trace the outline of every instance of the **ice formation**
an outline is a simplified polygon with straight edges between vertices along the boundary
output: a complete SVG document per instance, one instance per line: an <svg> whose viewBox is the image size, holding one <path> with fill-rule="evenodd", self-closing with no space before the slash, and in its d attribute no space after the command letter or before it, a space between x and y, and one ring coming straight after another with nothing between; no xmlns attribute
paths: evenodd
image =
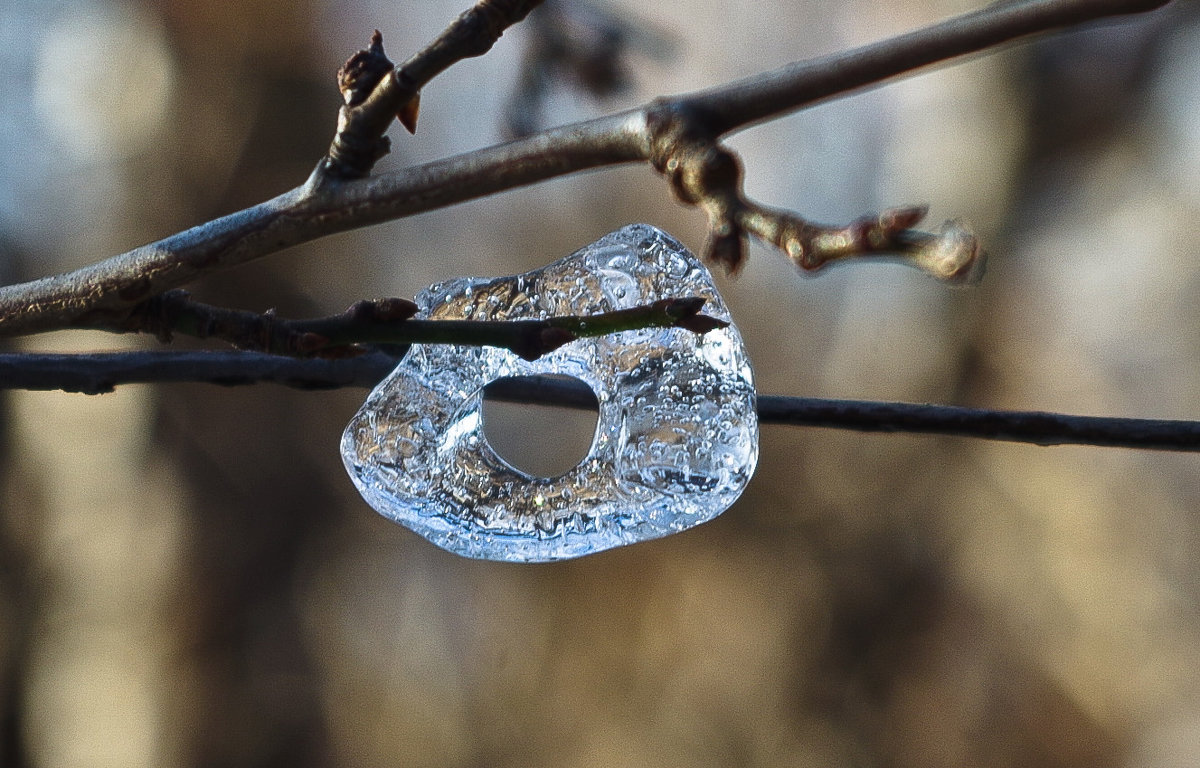
<svg viewBox="0 0 1200 768"><path fill-rule="evenodd" d="M757 462L758 428L752 372L740 334L733 325L701 335L679 328L638 330L575 340L531 363L502 348L414 344L397 368L374 390L346 428L342 441L343 460L356 486L373 508L441 546L466 557L527 562L566 559L677 532L712 519L731 505L748 483ZM595 314L647 304L663 298L698 296L707 299L703 312L730 321L729 313L704 265L667 233L642 224L628 226L543 269L497 279L461 278L433 285L417 296L421 318L497 320ZM557 374L580 379L593 389L599 405L598 423L589 454L572 470L553 478L533 477L509 465L489 446L481 426L482 389L497 378Z"/></svg>

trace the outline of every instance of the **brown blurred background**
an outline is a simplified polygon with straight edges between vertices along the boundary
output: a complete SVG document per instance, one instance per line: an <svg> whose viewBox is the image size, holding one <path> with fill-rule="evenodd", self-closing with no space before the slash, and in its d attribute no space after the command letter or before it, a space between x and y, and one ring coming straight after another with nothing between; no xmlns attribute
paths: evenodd
<svg viewBox="0 0 1200 768"><path fill-rule="evenodd" d="M718 520L682 535L561 564L524 566L460 560L379 517L353 492L337 453L340 431L366 392L130 386L104 397L16 392L0 398L0 766L146 766L1190 766L1200 763L1200 458L1099 448L1041 448L950 439L765 427L759 472L742 499ZM747 165L750 195L832 222L902 203L929 202L933 219L966 218L990 249L990 270L979 289L950 290L902 267L859 265L805 280L778 254L756 247L743 277L718 281L749 344L763 392L1171 418L1200 418L1200 227L1200 15L1192 4L1011 49L804 112L734 137ZM6 0L0 22L0 277L9 282L73 268L261 200L301 182L321 155L335 125L337 66L378 27L393 58L405 59L467 2ZM648 167L590 173L310 244L193 286L199 299L296 316L335 312L363 296L410 296L434 280L535 269L628 222L648 221L701 248L703 216L678 205ZM631 89L601 101L556 81L536 122L569 121L894 34L973 7L967 0L611 3L600 5L642 32L628 61ZM419 134L398 134L386 170L498 142L532 30L516 29L485 58L460 64L425 89ZM59 333L21 341L21 349L148 348L148 339Z"/></svg>

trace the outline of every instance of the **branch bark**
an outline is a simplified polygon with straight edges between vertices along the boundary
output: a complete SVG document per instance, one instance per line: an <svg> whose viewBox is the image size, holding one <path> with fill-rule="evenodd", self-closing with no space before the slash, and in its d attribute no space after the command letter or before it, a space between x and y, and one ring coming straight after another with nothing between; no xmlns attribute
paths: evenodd
<svg viewBox="0 0 1200 768"><path fill-rule="evenodd" d="M1200 452L1200 422L1084 416L1030 411L1002 411L938 405L774 396L758 397L759 418L762 424L832 428L867 432L916 433L1027 443L1045 446L1073 444L1191 452ZM129 352L91 355L0 354L0 389L59 390L92 394L110 392L117 386L137 383L190 382L229 385L272 383L303 389L371 388L393 369L399 360L379 351L348 359L298 359L251 352ZM522 379L519 385L502 379L489 386L489 395L502 400L586 408L595 402L584 384L548 377Z"/></svg>
<svg viewBox="0 0 1200 768"><path fill-rule="evenodd" d="M706 142L715 149L718 136L825 99L859 90L918 68L991 47L1031 34L1112 15L1141 12L1166 4L1161 0L1032 0L1023 3L996 5L911 33L844 53L803 62L716 88L664 100L619 114L539 133L528 138L401 171L347 182L316 172L307 184L267 202L70 273L0 288L0 337L10 337L97 322L118 323L139 303L198 278L329 234L407 216L590 168L655 159L667 173L679 147ZM708 209L714 234L708 253L735 267L744 230L723 245L717 238L729 223L725 214L741 212L727 204L731 195L740 195L740 176L724 186L699 185L696 204ZM688 142L664 141L664 137L688 137ZM706 167L701 161L697 171L702 177Z"/></svg>

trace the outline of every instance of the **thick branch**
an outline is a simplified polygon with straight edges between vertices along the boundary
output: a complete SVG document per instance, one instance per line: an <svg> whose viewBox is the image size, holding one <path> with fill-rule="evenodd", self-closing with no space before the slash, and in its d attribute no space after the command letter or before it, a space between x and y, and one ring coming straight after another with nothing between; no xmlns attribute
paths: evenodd
<svg viewBox="0 0 1200 768"><path fill-rule="evenodd" d="M67 274L0 288L0 337L10 337L94 323L97 316L110 323L119 323L135 305L172 288L181 287L203 275L218 272L327 235L435 209L599 166L641 159L641 136L627 116L617 116L544 132L528 138L388 174L322 188L319 192L307 187L292 190L272 200Z"/></svg>
<svg viewBox="0 0 1200 768"><path fill-rule="evenodd" d="M309 184L267 202L76 271L0 289L0 337L34 333L90 322L96 315L117 323L135 305L205 274L216 272L329 234L407 216L591 168L649 160L654 153L667 165L672 152L656 146L650 122L711 143L724 133L833 96L850 92L921 67L1037 32L1112 15L1142 11L1165 4L1159 0L1032 0L1023 3L995 5L920 31L844 53L803 62L714 89L664 100L624 113L547 131L518 141L378 177L325 185L316 173ZM708 206L715 238L724 232L718 195L696 200Z"/></svg>
<svg viewBox="0 0 1200 768"><path fill-rule="evenodd" d="M1077 444L1193 452L1200 451L1200 422L1081 416L1039 412L999 411L949 406L772 396L758 397L759 418L763 424L822 427L872 432L921 433L1050 445ZM396 358L377 352L353 358L334 360L288 358L249 352L131 352L84 355L0 354L0 389L59 390L92 394L107 392L120 385L149 382L193 382L238 385L268 382L306 389L374 386L396 366ZM587 407L594 402L584 384L543 377L531 385L498 380L489 389L490 396L517 402L552 404L568 407Z"/></svg>

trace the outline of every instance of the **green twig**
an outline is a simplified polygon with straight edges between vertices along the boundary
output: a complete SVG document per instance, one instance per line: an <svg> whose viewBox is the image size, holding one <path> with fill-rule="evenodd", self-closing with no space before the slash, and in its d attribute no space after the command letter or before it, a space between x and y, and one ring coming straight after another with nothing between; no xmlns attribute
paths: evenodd
<svg viewBox="0 0 1200 768"><path fill-rule="evenodd" d="M588 316L570 315L543 319L486 321L414 319L419 307L411 301L394 298L358 302L341 314L317 319L291 320L278 317L273 311L261 313L217 307L193 301L186 291L176 290L151 299L117 323L99 319L76 327L123 332L152 333L167 342L176 334L224 340L241 349L295 357L335 358L361 355L369 344L455 344L506 348L524 359L534 360L578 338L595 337L628 330L679 327L701 335L729 323L699 313L706 301L698 297L664 299L647 305Z"/></svg>

